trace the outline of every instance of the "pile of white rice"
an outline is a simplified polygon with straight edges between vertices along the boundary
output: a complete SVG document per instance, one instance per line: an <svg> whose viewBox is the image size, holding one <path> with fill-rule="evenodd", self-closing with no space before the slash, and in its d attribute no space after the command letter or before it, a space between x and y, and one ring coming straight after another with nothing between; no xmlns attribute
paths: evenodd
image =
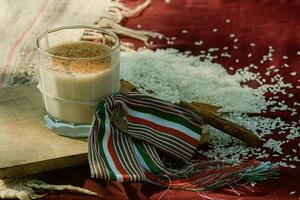
<svg viewBox="0 0 300 200"><path fill-rule="evenodd" d="M293 149L289 152L283 152L283 146L300 137L298 123L294 122L288 123L279 118L268 118L257 116L251 117L244 113L261 113L271 109L275 110L288 110L293 115L297 114L296 109L288 106L281 102L277 101L276 95L280 93L291 96L291 94L287 94L286 89L294 87L289 83L285 83L283 77L276 73L272 76L270 74L272 67L266 69L266 73L271 77L271 84L266 84L264 79L262 79L259 73L250 72L252 68L258 67L252 64L236 71L234 75L229 75L225 69L220 65L212 62L214 57L209 53L216 49L211 49L206 52L203 51L199 56L192 56L187 53L181 53L174 49L160 50L153 51L144 49L138 51L122 52L121 57L121 78L129 81L138 86L140 91L171 102L188 101L194 101L221 106L222 115L236 123L240 124L258 134L264 142L263 148L253 148L247 147L239 141L213 128L210 129L211 139L209 145L211 150L199 152L210 158L225 160L237 163L243 160L254 158L265 161L272 157L279 165L294 168L296 167L295 163L300 161L298 157L299 153L297 149ZM256 81L260 86L255 89L245 86L243 83L251 80ZM269 48L268 55L263 57L262 62L272 58L272 53L273 49ZM267 91L275 95L268 100L264 95ZM278 134L285 135L279 140L277 136ZM221 54L228 56L228 51ZM294 103L295 107L299 105Z"/></svg>

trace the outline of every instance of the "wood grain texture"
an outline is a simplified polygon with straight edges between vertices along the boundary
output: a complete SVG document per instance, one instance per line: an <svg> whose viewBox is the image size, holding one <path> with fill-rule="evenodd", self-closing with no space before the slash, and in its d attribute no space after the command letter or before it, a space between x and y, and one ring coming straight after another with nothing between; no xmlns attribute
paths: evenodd
<svg viewBox="0 0 300 200"><path fill-rule="evenodd" d="M44 125L43 116L44 115L41 97L36 85L31 85L29 86L15 86L1 89L0 92L0 172L0 178L18 175L22 175L33 174L49 170L87 163L87 143L84 141L63 137L56 134L47 129Z"/></svg>

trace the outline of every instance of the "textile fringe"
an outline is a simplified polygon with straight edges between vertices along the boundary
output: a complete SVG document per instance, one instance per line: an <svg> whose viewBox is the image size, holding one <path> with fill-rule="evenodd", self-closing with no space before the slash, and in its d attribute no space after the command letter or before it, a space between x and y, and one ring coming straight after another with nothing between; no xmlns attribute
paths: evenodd
<svg viewBox="0 0 300 200"><path fill-rule="evenodd" d="M191 191L213 190L224 186L229 185L243 181L247 183L254 183L254 184L258 181L263 181L269 178L276 178L278 174L279 167L269 162L264 162L260 163L254 160L246 162L239 165L232 165L228 163L221 162L212 161L214 162L205 162L201 161L189 167L194 169L187 171L183 178L166 177L166 175L158 176L160 175L147 174L147 181L158 186L171 188L180 189Z"/></svg>
<svg viewBox="0 0 300 200"><path fill-rule="evenodd" d="M15 179L0 179L0 199L14 199L25 200L38 199L43 197L47 194L46 191L52 191L50 192L57 191L65 191L73 193L86 194L84 195L98 196L96 193L86 189L83 189L79 187L68 185L56 185L48 184L43 181L30 178L29 177L25 178L21 177L23 178ZM40 193L42 194L37 194Z"/></svg>
<svg viewBox="0 0 300 200"><path fill-rule="evenodd" d="M133 38L143 41L147 46L151 46L150 45L147 41L151 38L163 38L164 36L163 34L151 31L140 30L136 30L129 28L123 26L119 24L124 18L129 18L138 16L143 10L151 4L151 0L145 0L143 3L132 9L127 7L122 3L118 0L116 0L111 2L109 6L104 12L100 18L95 22L95 25L102 28L106 28L118 34L124 35ZM82 38L85 39L91 39L92 35L87 36L89 37ZM128 50L127 48L124 49Z"/></svg>

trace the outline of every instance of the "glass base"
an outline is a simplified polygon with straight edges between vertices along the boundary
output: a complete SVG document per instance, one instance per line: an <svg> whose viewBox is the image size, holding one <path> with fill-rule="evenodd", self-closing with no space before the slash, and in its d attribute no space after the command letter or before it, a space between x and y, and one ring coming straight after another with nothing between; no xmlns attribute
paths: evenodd
<svg viewBox="0 0 300 200"><path fill-rule="evenodd" d="M75 138L86 138L88 137L91 126L91 124L76 124L59 120L51 116L46 114L44 117L45 125L48 128L58 134L63 136Z"/></svg>

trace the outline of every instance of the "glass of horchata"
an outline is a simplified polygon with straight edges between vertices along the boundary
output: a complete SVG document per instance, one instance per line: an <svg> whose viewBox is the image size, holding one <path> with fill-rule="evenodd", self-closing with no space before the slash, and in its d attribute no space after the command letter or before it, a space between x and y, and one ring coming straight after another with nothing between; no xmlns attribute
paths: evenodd
<svg viewBox="0 0 300 200"><path fill-rule="evenodd" d="M39 61L39 82L38 87L41 92L45 110L44 120L47 127L57 133L65 136L74 137L87 137L95 109L100 100L107 96L112 95L119 90L120 84L119 78L120 70L119 63L120 47L118 37L112 32L102 29L89 26L79 25L61 27L43 32L37 39L37 45Z"/></svg>

